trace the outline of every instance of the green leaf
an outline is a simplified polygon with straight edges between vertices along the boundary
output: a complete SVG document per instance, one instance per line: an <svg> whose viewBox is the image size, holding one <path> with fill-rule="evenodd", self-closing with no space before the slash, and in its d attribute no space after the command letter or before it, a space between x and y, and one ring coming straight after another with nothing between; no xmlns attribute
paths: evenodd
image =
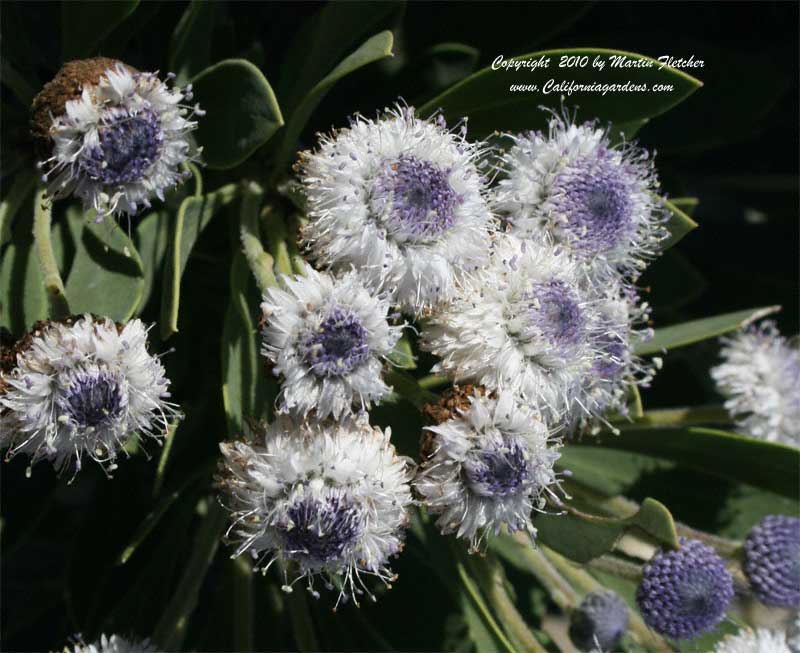
<svg viewBox="0 0 800 653"><path fill-rule="evenodd" d="M543 543L573 561L584 564L591 560L611 551L622 536L629 531L642 531L662 545L673 548L678 548L678 535L672 516L664 505L654 499L648 498L642 503L638 512L630 517L623 519L618 519L603 517L570 511L564 514L541 514L536 517L537 538Z"/></svg>
<svg viewBox="0 0 800 653"><path fill-rule="evenodd" d="M707 289L708 285L704 276L679 250L673 249L664 253L647 268L638 283L639 287L650 289L648 300L657 313L666 310L674 311L683 307L700 297Z"/></svg>
<svg viewBox="0 0 800 653"><path fill-rule="evenodd" d="M372 34L392 27L403 10L404 3L393 0L381 2L328 2L318 13L308 20L297 34L284 56L278 87L279 94L287 111L290 115L313 87L344 57Z"/></svg>
<svg viewBox="0 0 800 653"><path fill-rule="evenodd" d="M684 100L703 84L681 71L666 67L659 70L660 63L643 55L613 50L580 48L543 51L514 57L515 60L537 60L541 57L550 58L549 68L522 68L518 72L485 68L445 91L419 108L419 115L426 116L441 108L449 122L468 116L471 132L480 137L496 131L515 131L545 127L549 114L538 109L543 105L560 112L562 92L557 91L544 95L545 83L552 78L559 82L624 84L629 81L633 84L669 84L673 90L668 92L609 92L605 94L594 92L575 92L564 100L569 106L580 106L580 117L584 119L597 118L619 124L650 118L663 113ZM646 68L612 68L609 63L612 56L625 56L628 60L645 62L652 65ZM558 68L561 57L576 57L587 56L589 61L585 67ZM511 92L510 85L538 85L538 92ZM592 61L597 57L607 63L602 71L592 67Z"/></svg>
<svg viewBox="0 0 800 653"><path fill-rule="evenodd" d="M369 64L392 55L393 36L390 31L383 31L370 38L355 51L344 59L304 97L291 116L284 134L278 161L282 163L289 160L292 156L298 138L312 113L325 95L340 79Z"/></svg>
<svg viewBox="0 0 800 653"><path fill-rule="evenodd" d="M203 147L203 158L210 169L226 169L234 167L244 161L269 140L285 122L270 84L258 68L244 59L228 59L205 69L192 80L195 97L206 114L198 123L197 140Z"/></svg>
<svg viewBox="0 0 800 653"><path fill-rule="evenodd" d="M792 447L713 429L695 427L673 428L625 429L618 435L602 434L586 443L657 457L693 469L739 483L743 483L790 497L796 498L800 482L800 450Z"/></svg>
<svg viewBox="0 0 800 653"><path fill-rule="evenodd" d="M222 387L223 403L228 422L228 433L231 438L242 434L245 416L254 417L256 379L260 373L264 372L263 366L259 366L255 326L251 317L245 290L249 277L249 269L242 253L237 251L234 256L231 272L231 300L227 311L222 334L222 365L223 383Z"/></svg>
<svg viewBox="0 0 800 653"><path fill-rule="evenodd" d="M191 0L178 23L173 34L170 46L169 70L176 74L176 83L183 86L190 78L209 66L211 61L210 53L213 30L219 6L217 2L209 2L205 0Z"/></svg>
<svg viewBox="0 0 800 653"><path fill-rule="evenodd" d="M416 369L417 365L410 340L408 334L404 334L398 341L393 351L387 357L393 365L402 369Z"/></svg>
<svg viewBox="0 0 800 653"><path fill-rule="evenodd" d="M421 70L423 82L432 90L441 89L456 83L473 72L479 58L479 51L471 46L460 43L440 43L430 48L424 55Z"/></svg>
<svg viewBox="0 0 800 653"><path fill-rule="evenodd" d="M138 220L133 236L135 244L140 256L144 273L145 283L140 304L137 313L141 312L146 306L152 294L156 274L160 267L169 243L171 230L171 217L169 212L165 210L159 210L147 214Z"/></svg>
<svg viewBox="0 0 800 653"><path fill-rule="evenodd" d="M23 171L15 176L10 188L6 191L6 195L0 204L0 248L11 239L11 224L15 215L20 208L30 196L37 180L36 175L31 172Z"/></svg>
<svg viewBox="0 0 800 653"><path fill-rule="evenodd" d="M0 324L6 327L14 334L18 336L30 328L32 324L47 317L47 300L30 233L30 222L28 221L28 234L14 238L4 251L0 265Z"/></svg>
<svg viewBox="0 0 800 653"><path fill-rule="evenodd" d="M664 199L663 203L670 213L670 217L667 225L670 235L661 245L661 250L666 250L672 247L676 244L688 233L698 227L697 223L677 205L672 201Z"/></svg>
<svg viewBox="0 0 800 653"><path fill-rule="evenodd" d="M112 2L98 2L91 0L82 0L62 3L62 17L63 61L82 58L94 53L97 47L112 30L134 12L139 3L138 0L116 0Z"/></svg>
<svg viewBox="0 0 800 653"><path fill-rule="evenodd" d="M699 199L695 197L679 197L668 200L672 203L671 204L683 211L687 215L691 217L693 216L696 209L699 204Z"/></svg>
<svg viewBox="0 0 800 653"><path fill-rule="evenodd" d="M178 331L178 316L180 304L180 284L191 250L199 236L217 211L228 204L236 197L237 189L236 184L228 184L211 193L198 197L188 197L183 200L175 219L170 249L167 255L163 277L164 287L162 293L161 316L161 337L166 338Z"/></svg>
<svg viewBox="0 0 800 653"><path fill-rule="evenodd" d="M684 346L700 341L718 336L748 325L780 310L779 306L766 307L749 309L691 321L655 330L655 334L652 339L636 347L635 353L639 355L652 354Z"/></svg>
<svg viewBox="0 0 800 653"><path fill-rule="evenodd" d="M120 225L109 219L97 224L92 217L85 215L78 207L69 207L65 213L75 246L75 256L64 288L74 315L89 312L124 323L133 316L142 299L145 283L142 262L135 247Z"/></svg>

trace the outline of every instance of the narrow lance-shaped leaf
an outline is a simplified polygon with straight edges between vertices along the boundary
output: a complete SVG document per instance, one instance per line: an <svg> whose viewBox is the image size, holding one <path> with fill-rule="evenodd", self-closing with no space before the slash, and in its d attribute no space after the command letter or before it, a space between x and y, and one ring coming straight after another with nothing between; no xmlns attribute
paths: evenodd
<svg viewBox="0 0 800 653"><path fill-rule="evenodd" d="M795 498L800 484L800 449L714 429L694 427L681 428L669 428L625 429L618 435L603 434L586 443L647 455L671 461L683 466L730 480L735 483L744 483Z"/></svg>
<svg viewBox="0 0 800 653"><path fill-rule="evenodd" d="M231 202L236 197L237 189L235 184L229 184L216 191L200 197L188 197L182 202L175 219L171 245L165 263L163 282L161 313L161 335L165 338L178 331L178 316L180 304L180 283L192 248L200 235L217 211Z"/></svg>
<svg viewBox="0 0 800 653"><path fill-rule="evenodd" d="M298 138L309 118L323 97L340 79L369 64L392 55L393 36L390 31L383 31L370 38L360 47L342 61L308 93L292 114L284 134L279 155L279 162L283 163L290 159Z"/></svg>
<svg viewBox="0 0 800 653"><path fill-rule="evenodd" d="M676 244L687 234L698 227L698 224L673 201L665 199L662 201L670 214L667 225L670 235L661 245L661 250L666 250L672 247Z"/></svg>
<svg viewBox="0 0 800 653"><path fill-rule="evenodd" d="M636 347L635 353L639 355L652 354L684 346L721 335L745 326L781 310L779 306L766 307L750 309L691 321L667 327L656 329L654 337L650 340Z"/></svg>

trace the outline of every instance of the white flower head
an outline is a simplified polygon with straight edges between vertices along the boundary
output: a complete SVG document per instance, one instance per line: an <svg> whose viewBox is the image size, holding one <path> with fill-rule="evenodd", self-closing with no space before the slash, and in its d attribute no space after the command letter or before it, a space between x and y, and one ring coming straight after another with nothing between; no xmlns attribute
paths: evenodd
<svg viewBox="0 0 800 653"><path fill-rule="evenodd" d="M476 394L470 398L471 405L454 417L435 426L425 427L433 436L425 445L423 455L427 454L418 471L414 486L428 510L439 516L436 522L443 534L453 533L469 540L472 550L477 550L482 540L490 534L497 534L504 524L510 531L525 530L534 535L536 531L531 522L532 510L544 510L547 494L554 492L551 488L557 481L553 466L560 455L544 424L535 412L509 394L501 394L497 400Z"/></svg>
<svg viewBox="0 0 800 653"><path fill-rule="evenodd" d="M109 215L132 215L150 206L153 196L164 201L164 191L182 182L190 174L181 169L181 164L198 156L187 135L198 126L193 116L203 114L198 106L190 107L183 103L192 100L191 86L184 89L171 88L154 73L136 71L118 61L106 59L70 61L34 101L34 123L38 132L47 139L50 155L41 162L49 194L56 199L72 195L82 199L85 210L95 209L98 221ZM70 98L76 83L83 85L80 94Z"/></svg>
<svg viewBox="0 0 800 653"><path fill-rule="evenodd" d="M75 644L72 649L64 649L69 653L158 653L155 646L149 639L140 640L127 639L115 634L108 636L102 634L98 640L88 644L82 642Z"/></svg>
<svg viewBox="0 0 800 653"><path fill-rule="evenodd" d="M401 334L402 326L393 326L388 323L389 304L385 297L370 292L354 271L337 278L307 268L306 276L282 276L281 287L267 290L261 306L264 320L262 335L262 353L274 366L274 373L282 375L283 381L279 400L282 411L304 416L313 410L319 420L331 415L336 419L351 412L354 404L364 411L392 390L381 378L384 360L392 351Z"/></svg>
<svg viewBox="0 0 800 653"><path fill-rule="evenodd" d="M570 116L553 113L549 123L549 133L531 132L513 137L514 145L505 153L501 166L505 176L497 185L494 208L511 224L516 235L537 240L550 239L570 249L593 279L603 281L617 271L634 278L638 276L648 261L658 254L661 242L669 235L665 226L666 214L657 197L659 186L649 152L628 143L613 147L609 140L609 131L598 127L595 123L574 124Z"/></svg>
<svg viewBox="0 0 800 653"><path fill-rule="evenodd" d="M713 653L792 653L787 643L786 636L784 632L770 630L762 628L754 629L742 629L735 635L728 635L717 644Z"/></svg>
<svg viewBox="0 0 800 653"><path fill-rule="evenodd" d="M74 459L76 472L80 470L84 454L101 465L107 472L116 468L115 459L129 440L147 436L158 440L165 435L171 422L179 417L177 409L167 401L169 382L159 359L147 351L147 329L139 319L120 326L109 319L97 319L87 314L78 319L36 325L31 333L20 341L14 368L0 373L0 445L8 450L7 457L22 453L30 455L32 465L44 458L50 460L56 469L63 470Z"/></svg>
<svg viewBox="0 0 800 653"><path fill-rule="evenodd" d="M317 597L313 587L314 577L321 574L328 589L339 584L339 598L356 596L365 592L373 599L361 576L372 574L388 585L394 578L387 561L402 550L404 531L408 520L407 509L412 501L409 482L414 470L409 460L397 456L389 440L390 433L369 425L366 419L346 418L337 423L297 422L286 416L281 416L258 435L258 442L227 442L220 445L224 458L224 470L220 485L224 492L223 503L232 513L233 520L227 536L238 543L234 557L249 551L265 573L275 560L281 560L299 573L291 583L286 577L285 591L291 591L291 584L306 577L308 589Z"/></svg>
<svg viewBox="0 0 800 653"><path fill-rule="evenodd" d="M582 289L578 265L568 252L555 247L503 235L496 237L488 266L463 287L450 305L438 312L423 326L421 346L440 357L434 371L449 374L457 381L469 380L501 393L519 394L539 409L549 423L554 423L563 417L579 397L583 381L594 361L593 330L597 328L596 309L597 300Z"/></svg>
<svg viewBox="0 0 800 653"><path fill-rule="evenodd" d="M323 266L356 267L373 287L389 291L403 311L421 313L451 298L459 281L484 263L492 218L485 199L485 181L475 164L483 154L483 145L466 141L464 128L448 131L441 116L433 120L418 119L411 108L399 107L374 120L357 116L349 127L322 138L318 151L302 153L300 167L309 207L309 221L303 231L304 241L311 253Z"/></svg>
<svg viewBox="0 0 800 653"><path fill-rule="evenodd" d="M718 391L726 398L725 406L729 413L736 418L737 427L742 433L766 440L800 446L800 350L779 333L774 322L766 321L759 325L752 325L729 337L720 338L723 345L721 352L723 362L711 370L711 374L716 383Z"/></svg>
<svg viewBox="0 0 800 653"><path fill-rule="evenodd" d="M648 387L660 366L661 359L656 357L646 361L634 353L637 345L653 337L653 329L646 325L650 315L650 306L645 302L640 302L638 295L632 287L609 280L605 287L598 297L594 313L595 325L590 334L594 359L591 366L584 375L581 390L571 410L570 427L596 432L602 423L611 426L602 416L612 413L628 417L632 389L637 386Z"/></svg>

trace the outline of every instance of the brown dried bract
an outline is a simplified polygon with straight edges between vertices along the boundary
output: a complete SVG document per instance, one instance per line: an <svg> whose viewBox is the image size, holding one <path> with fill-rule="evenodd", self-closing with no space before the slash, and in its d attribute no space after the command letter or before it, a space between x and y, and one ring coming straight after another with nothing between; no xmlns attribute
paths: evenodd
<svg viewBox="0 0 800 653"><path fill-rule="evenodd" d="M53 118L64 114L66 102L79 98L85 85L96 85L107 70L122 62L115 59L104 57L93 58L71 61L64 64L53 80L47 83L32 102L30 126L31 134L38 147L47 152L51 146L50 130ZM133 68L124 64L132 73L137 71Z"/></svg>
<svg viewBox="0 0 800 653"><path fill-rule="evenodd" d="M17 366L18 356L29 349L34 338L41 337L44 332L56 324L71 326L78 320L83 319L84 315L76 315L60 319L38 321L32 325L31 330L15 341L5 332L0 332L0 394L4 393L8 386L4 376L10 375ZM104 323L105 319L95 315L89 315L95 323ZM118 333L121 333L125 325L115 322Z"/></svg>
<svg viewBox="0 0 800 653"><path fill-rule="evenodd" d="M468 410L470 406L470 398L476 395L481 396L486 396L487 392L483 386L471 384L456 385L444 392L438 402L426 404L422 411L424 416L431 422L435 424L440 424L458 416L460 412Z"/></svg>

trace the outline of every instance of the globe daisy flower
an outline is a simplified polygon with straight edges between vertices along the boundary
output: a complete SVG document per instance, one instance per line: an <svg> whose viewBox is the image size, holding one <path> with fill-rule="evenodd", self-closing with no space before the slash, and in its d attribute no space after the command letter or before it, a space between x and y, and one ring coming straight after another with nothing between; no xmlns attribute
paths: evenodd
<svg viewBox="0 0 800 653"><path fill-rule="evenodd" d="M538 408L549 423L559 421L575 404L590 410L581 400L582 382L594 363L593 334L597 327L596 310L597 300L583 290L577 262L563 250L506 235L496 237L488 265L463 286L450 304L433 315L423 326L421 346L441 358L432 371L448 374L456 380L474 382L501 393L518 394Z"/></svg>
<svg viewBox="0 0 800 653"><path fill-rule="evenodd" d="M737 427L742 433L765 440L800 446L800 350L780 335L774 321L766 321L758 325L752 325L731 336L720 339L722 344L721 355L723 362L711 370L711 375L715 382L718 390L726 399L725 408L736 420Z"/></svg>
<svg viewBox="0 0 800 653"><path fill-rule="evenodd" d="M483 145L467 142L464 127L448 131L441 116L431 120L418 119L411 108L398 107L373 120L357 116L348 127L321 138L318 150L301 154L299 167L308 202L308 223L303 230L303 241L314 258L324 266L357 268L372 287L390 292L395 302L406 312L422 313L451 298L459 282L484 263L492 218L485 199L486 183L476 164L483 154Z"/></svg>
<svg viewBox="0 0 800 653"><path fill-rule="evenodd" d="M39 165L50 196L57 199L72 195L82 199L84 210L95 209L98 222L108 215L133 215L143 208L149 208L153 197L164 200L164 192L191 175L180 166L187 161L196 160L199 153L189 139L189 133L198 127L194 117L204 115L199 107L184 104L192 99L191 85L184 89L170 88L171 74L164 83L154 73L138 71L117 60L99 57L68 62L33 100L31 124L32 133L44 155Z"/></svg>
<svg viewBox="0 0 800 653"><path fill-rule="evenodd" d="M744 546L744 570L755 596L764 604L783 608L800 610L800 518L782 515L771 515L766 517L748 533Z"/></svg>
<svg viewBox="0 0 800 653"><path fill-rule="evenodd" d="M792 653L784 632L774 631L761 628L756 629L743 629L735 635L726 635L716 646L713 653Z"/></svg>
<svg viewBox="0 0 800 653"><path fill-rule="evenodd" d="M583 598L580 604L570 615L569 636L574 645L582 651L617 651L621 640L628 628L629 620L628 608L624 601L613 591L602 589L588 594Z"/></svg>
<svg viewBox="0 0 800 653"><path fill-rule="evenodd" d="M177 408L167 401L169 382L159 358L150 354L147 348L147 329L139 319L119 325L110 320L85 315L60 322L39 323L6 354L0 378L0 445L8 450L7 459L21 453L31 456L31 465L45 458L60 472L73 462L78 473L85 455L99 464L108 472L116 468L115 460L128 442L146 437L158 440L166 434L171 422L180 417Z"/></svg>
<svg viewBox="0 0 800 653"><path fill-rule="evenodd" d="M220 446L224 458L219 484L223 492L222 503L231 512L232 522L227 532L228 539L238 544L233 557L249 552L264 572L278 559L286 564L284 591L289 591L296 580L306 578L308 590L318 597L314 587L314 577L323 576L326 587L339 586L339 600L365 593L374 599L364 582L364 575L375 576L388 585L396 578L389 567L389 558L402 551L404 531L408 521L407 510L412 501L409 482L413 473L411 461L398 456L389 440L390 433L369 425L366 419L345 418L339 423L306 422L298 423L285 415L258 432L257 440L250 442L224 442Z"/></svg>
<svg viewBox="0 0 800 653"><path fill-rule="evenodd" d="M513 145L502 157L501 169L504 176L498 183L493 205L518 236L539 241L550 240L567 248L581 261L592 278L603 282L617 271L628 277L636 278L650 259L657 255L661 242L669 235L665 226L666 214L658 199L659 184L649 152L630 143L614 146L610 142L608 129L601 129L593 122L576 125L568 114L552 113L548 133L531 132L513 137Z"/></svg>
<svg viewBox="0 0 800 653"><path fill-rule="evenodd" d="M722 559L712 548L699 541L681 538L680 549L658 552L644 568L642 580L637 590L636 601L646 623L659 634L676 639L690 639L713 629L723 618L726 610L734 595L733 580Z"/></svg>
<svg viewBox="0 0 800 653"><path fill-rule="evenodd" d="M536 531L531 521L532 510L544 510L546 498L557 481L553 466L560 454L546 427L535 412L509 395L502 394L496 399L477 393L465 396L458 389L445 395L443 403L448 404L455 397L462 408L456 409L452 417L434 426L425 427L428 435L423 442L422 462L413 485L427 509L438 517L436 524L443 534L455 533L457 537L469 539L471 550L478 550L482 540L490 534L497 534L504 524L510 531L525 530L534 536Z"/></svg>
<svg viewBox="0 0 800 653"><path fill-rule="evenodd" d="M155 646L149 639L141 640L127 639L115 634L108 636L102 634L99 639L88 644L81 642L75 644L72 649L66 648L69 653L158 653Z"/></svg>
<svg viewBox="0 0 800 653"><path fill-rule="evenodd" d="M274 374L284 377L279 399L280 410L304 416L313 410L319 420L331 415L336 419L351 412L354 404L364 411L392 390L381 378L384 361L393 349L402 332L402 327L388 324L389 306L386 296L373 294L364 285L356 273L350 272L339 278L308 268L305 276L282 276L280 288L271 288L265 294L263 303L262 354L272 363Z"/></svg>

